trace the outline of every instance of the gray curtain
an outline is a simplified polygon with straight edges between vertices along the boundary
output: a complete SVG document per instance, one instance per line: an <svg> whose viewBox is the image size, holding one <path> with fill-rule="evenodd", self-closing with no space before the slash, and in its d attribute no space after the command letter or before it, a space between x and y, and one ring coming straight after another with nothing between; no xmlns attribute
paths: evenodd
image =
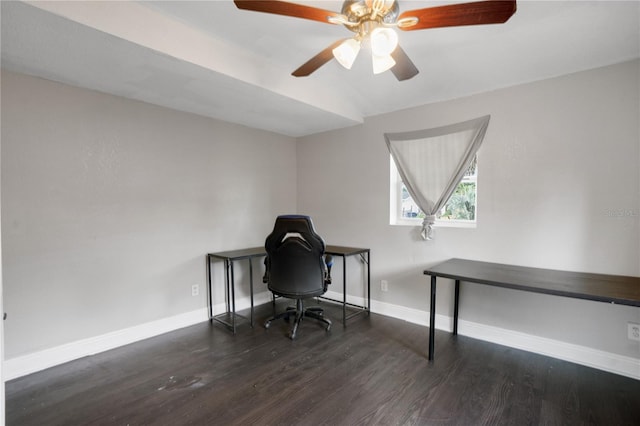
<svg viewBox="0 0 640 426"><path fill-rule="evenodd" d="M384 134L387 145L401 177L410 195L426 215L421 233L423 239L428 240L433 239L433 226L437 214L447 202L466 172L483 140L491 117L487 115L476 119L436 128L408 132Z"/></svg>

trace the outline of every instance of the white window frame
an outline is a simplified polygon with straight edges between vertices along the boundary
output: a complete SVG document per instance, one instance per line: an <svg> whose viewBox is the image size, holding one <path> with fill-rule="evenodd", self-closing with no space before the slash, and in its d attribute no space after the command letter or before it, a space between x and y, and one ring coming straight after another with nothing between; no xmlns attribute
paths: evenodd
<svg viewBox="0 0 640 426"><path fill-rule="evenodd" d="M391 154L390 156L390 220L390 225L411 226L422 226L423 219L418 217L414 218L404 217L402 214L402 189L403 183ZM465 175L461 182L475 182L476 186L476 200L475 220L457 220L437 218L434 225L436 227L477 228L478 212L477 206L478 202L478 171L476 166L476 175L471 177Z"/></svg>

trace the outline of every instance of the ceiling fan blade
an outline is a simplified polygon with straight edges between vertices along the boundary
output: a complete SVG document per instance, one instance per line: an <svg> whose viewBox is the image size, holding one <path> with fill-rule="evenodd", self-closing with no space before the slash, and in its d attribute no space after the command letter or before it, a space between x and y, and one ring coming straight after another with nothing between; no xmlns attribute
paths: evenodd
<svg viewBox="0 0 640 426"><path fill-rule="evenodd" d="M397 18L399 22L404 19L415 17L419 21L414 25L403 26L399 24L398 28L405 31L410 31L423 29L456 26L505 23L516 11L516 0L498 0L496 1L482 1L467 3L456 4L413 10L404 12Z"/></svg>
<svg viewBox="0 0 640 426"><path fill-rule="evenodd" d="M298 77L305 77L309 75L334 58L332 50L337 47L347 39L340 39L329 46L313 57L308 61L302 65L292 73L293 76Z"/></svg>
<svg viewBox="0 0 640 426"><path fill-rule="evenodd" d="M396 46L398 47L391 53L392 58L396 61L396 65L391 68L391 71L399 81L402 81L410 79L419 73L419 71L405 52L400 46Z"/></svg>
<svg viewBox="0 0 640 426"><path fill-rule="evenodd" d="M306 19L313 20L325 23L330 23L327 18L330 17L340 17L340 14L331 11L308 6L282 1L239 0L234 0L234 2L239 9L282 15Z"/></svg>

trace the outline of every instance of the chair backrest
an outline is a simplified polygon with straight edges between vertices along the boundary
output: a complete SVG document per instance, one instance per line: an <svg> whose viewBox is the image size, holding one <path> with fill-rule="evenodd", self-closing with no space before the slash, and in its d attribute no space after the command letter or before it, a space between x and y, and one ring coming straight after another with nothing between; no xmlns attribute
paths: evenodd
<svg viewBox="0 0 640 426"><path fill-rule="evenodd" d="M272 233L266 238L265 247L267 254L265 262L267 270L267 281L269 290L278 295L290 298L303 298L317 296L326 292L325 267L323 256L325 249L325 244L323 240L315 231L310 217L301 215L286 215L277 217Z"/></svg>

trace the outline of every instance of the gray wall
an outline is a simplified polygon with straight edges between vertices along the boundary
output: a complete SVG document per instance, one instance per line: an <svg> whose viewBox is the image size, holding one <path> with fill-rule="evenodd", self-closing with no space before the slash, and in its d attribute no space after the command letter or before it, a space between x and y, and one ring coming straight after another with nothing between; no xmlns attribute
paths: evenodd
<svg viewBox="0 0 640 426"><path fill-rule="evenodd" d="M9 318L5 323L5 350L7 359L206 307L204 253L263 244L277 214L296 211L296 154L295 139L13 73L2 72L2 226L4 302ZM191 297L191 285L200 284L200 296Z"/></svg>
<svg viewBox="0 0 640 426"><path fill-rule="evenodd" d="M636 61L369 118L363 125L303 138L298 141L298 212L312 215L317 226L325 230L325 239L333 243L371 247L373 298L379 301L426 311L428 307L427 279L421 272L428 266L452 257L457 257L538 267L640 276L640 204L639 65ZM437 228L435 240L427 242L418 239L419 228L389 225L389 156L382 133L424 129L471 119L487 114L493 115L479 155L477 229ZM463 286L461 319L638 358L638 343L627 339L627 321L640 322L640 309L477 286ZM452 311L451 281L439 286L437 313L450 316ZM379 292L381 279L389 281L389 292Z"/></svg>
<svg viewBox="0 0 640 426"><path fill-rule="evenodd" d="M542 267L621 274L640 275L640 234L639 63L632 62L366 119L363 125L294 140L290 138L8 72L2 73L2 242L5 309L10 315L4 326L7 359L206 307L204 253L262 244L276 214L296 212L311 214L319 231L329 243L371 247L373 295L375 301L428 311L427 280L422 274L424 267L453 256ZM438 228L434 242L418 241L418 228L389 225L389 157L381 134L448 124L490 113L493 117L479 156L478 226L474 229ZM461 319L564 341L638 358L638 345L626 339L626 321L640 321L639 309L474 286L464 287ZM439 286L438 314L451 315L451 284ZM192 283L202 286L199 298L189 295ZM389 280L389 292L378 292L380 279ZM617 210L629 211L633 214L616 217Z"/></svg>

